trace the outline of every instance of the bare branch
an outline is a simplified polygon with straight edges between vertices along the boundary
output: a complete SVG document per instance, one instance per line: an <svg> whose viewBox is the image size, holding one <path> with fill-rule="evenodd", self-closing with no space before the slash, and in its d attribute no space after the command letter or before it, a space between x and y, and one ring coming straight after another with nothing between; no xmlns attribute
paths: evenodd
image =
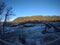
<svg viewBox="0 0 60 45"><path fill-rule="evenodd" d="M6 6L4 2L0 4L0 16L2 14Z"/></svg>

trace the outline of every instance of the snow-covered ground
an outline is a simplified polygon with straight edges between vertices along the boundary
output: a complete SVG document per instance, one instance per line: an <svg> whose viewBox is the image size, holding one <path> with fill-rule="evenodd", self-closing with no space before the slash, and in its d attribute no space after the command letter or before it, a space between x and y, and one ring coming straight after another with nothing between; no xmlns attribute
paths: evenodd
<svg viewBox="0 0 60 45"><path fill-rule="evenodd" d="M50 28L47 25L43 23L37 23L35 24L35 23L33 24L33 23L26 23L22 25L19 25L14 27L8 26L5 27L5 36L3 36L4 38L0 39L0 43L1 45L50 45L50 44L53 45L53 43L57 41L60 40L60 32L56 32L55 30L56 30L52 25ZM55 24L58 25L58 23L50 23L55 25ZM44 34L42 32L46 30L46 32ZM60 43L59 44L56 44L56 45L60 45ZM1 43L4 43L4 44ZM5 43L7 43L5 44ZM1 27L0 27L1 28ZM1 30L1 29L0 29ZM55 45L55 44L54 45Z"/></svg>

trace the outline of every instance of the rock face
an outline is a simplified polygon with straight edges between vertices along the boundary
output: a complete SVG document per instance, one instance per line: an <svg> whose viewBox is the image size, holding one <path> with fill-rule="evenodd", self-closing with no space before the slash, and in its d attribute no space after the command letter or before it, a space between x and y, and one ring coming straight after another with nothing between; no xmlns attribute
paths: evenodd
<svg viewBox="0 0 60 45"><path fill-rule="evenodd" d="M58 41L58 37L59 39L60 37L60 33L56 32L56 29L48 23L42 22L26 22L28 23L14 25L10 26L11 27L6 26L5 28L6 28L5 32L5 36L2 36L0 39L1 39L0 42L1 40L0 44L3 45L5 44L1 44L4 43L6 44L4 45L53 45L54 44L55 45L56 42L56 45L59 45L60 43L59 44L60 40L59 42L60 39ZM42 33L44 30L44 34ZM54 23L53 21L52 24ZM56 22L56 24L57 24L57 23ZM2 40L3 40L3 41L2 42Z"/></svg>

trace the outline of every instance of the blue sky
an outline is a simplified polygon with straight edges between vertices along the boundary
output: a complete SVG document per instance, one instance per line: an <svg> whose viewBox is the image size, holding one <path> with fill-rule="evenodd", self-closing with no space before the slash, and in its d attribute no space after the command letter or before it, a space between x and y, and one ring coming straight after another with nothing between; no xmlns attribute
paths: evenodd
<svg viewBox="0 0 60 45"><path fill-rule="evenodd" d="M28 16L33 16L37 15L48 16L58 15L59 17L60 13L60 0L3 0L1 1L5 1L7 5L8 6L12 6L13 8L14 15L15 14L17 15L13 17L15 18L17 17Z"/></svg>

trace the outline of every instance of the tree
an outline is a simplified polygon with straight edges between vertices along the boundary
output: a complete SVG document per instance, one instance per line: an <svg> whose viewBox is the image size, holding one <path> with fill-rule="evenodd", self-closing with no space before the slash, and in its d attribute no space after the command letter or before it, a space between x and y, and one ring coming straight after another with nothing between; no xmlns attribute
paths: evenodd
<svg viewBox="0 0 60 45"><path fill-rule="evenodd" d="M9 18L8 17L15 14L12 13L12 8L10 6L9 9L3 1L0 5L0 16L4 15L3 16L3 21L4 19L3 24L3 29L1 34L4 34L5 30L5 26L7 22L7 21ZM4 12L5 10L5 14ZM4 14L3 15L3 13L4 13ZM1 19L1 18L0 17L0 19Z"/></svg>
<svg viewBox="0 0 60 45"><path fill-rule="evenodd" d="M4 2L1 2L0 5L0 24L1 26L2 14L3 13L6 6ZM1 32L2 34L2 30L0 30Z"/></svg>
<svg viewBox="0 0 60 45"><path fill-rule="evenodd" d="M8 7L5 15L5 18L3 24L3 34L4 32L6 23L9 22L6 20L10 19L8 17L15 14L10 13L12 12L12 8L10 7L9 9Z"/></svg>

